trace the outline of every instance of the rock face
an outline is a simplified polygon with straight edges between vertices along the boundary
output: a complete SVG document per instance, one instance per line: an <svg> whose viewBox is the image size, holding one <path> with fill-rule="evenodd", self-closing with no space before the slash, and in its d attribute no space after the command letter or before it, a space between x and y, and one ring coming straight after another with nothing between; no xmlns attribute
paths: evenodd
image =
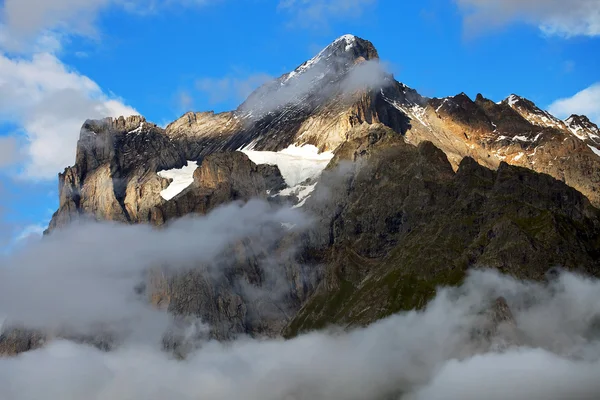
<svg viewBox="0 0 600 400"><path fill-rule="evenodd" d="M277 167L265 165L258 166L250 161L246 155L240 152L224 152L211 154L204 159L201 165L193 174L194 181L188 188L174 198L157 206L151 211L150 222L156 225L161 225L170 219L181 217L190 213L204 214L219 205L238 200L247 201L253 198L266 199L269 191L276 190L286 187L285 183Z"/></svg>
<svg viewBox="0 0 600 400"><path fill-rule="evenodd" d="M401 310L423 307L435 293L436 286L460 283L469 268L491 267L520 278L541 280L549 268L556 265L590 274L600 274L598 255L600 241L600 214L581 193L547 175L502 163L496 171L480 165L471 158L464 158L455 172L444 153L429 142L422 142L416 147L405 142L403 138L382 125L358 128L350 134L351 139L338 150L338 158L332 161L330 176L324 175L315 193L307 202L306 207L321 218L320 228L313 230L308 238L314 246L322 249L327 273L316 292L298 313L286 332L289 336L333 323L349 326L366 324ZM343 166L344 160L353 160L353 165L341 175L335 172L334 163ZM330 203L321 200L332 196Z"/></svg>
<svg viewBox="0 0 600 400"><path fill-rule="evenodd" d="M350 326L367 324L397 311L421 307L434 295L437 284L459 284L468 268L491 267L522 278L542 279L548 268L558 265L596 275L600 272L600 222L597 207L600 203L600 131L585 116L574 116L562 122L528 100L513 95L498 104L479 95L473 100L463 93L442 99L427 99L381 70L376 49L367 41L347 34L293 71L257 89L234 111L217 114L188 112L163 130L139 116L86 122L81 131L75 164L59 175L60 207L52 219L47 234L79 218L162 225L191 213L204 214L224 203L260 198L279 203L285 190L295 193L311 188L298 205L318 221L309 231L299 235L278 227L282 239L271 243L253 237L232 246L222 258L224 274L209 280L211 265L194 265L185 273L173 274L163 265L151 275L149 297L154 304L176 314L198 316L213 326L213 337L228 339L238 334L290 336L334 323ZM273 165L256 165L241 151L280 152L293 146L311 145L335 155L324 174L298 188L287 188L284 171ZM180 169L190 162L198 163L188 187L166 201L163 191L175 183L158 175L162 171ZM277 284L267 272L274 268L286 291L277 300L249 297L248 287L275 288ZM284 254L273 266L272 254Z"/></svg>
<svg viewBox="0 0 600 400"><path fill-rule="evenodd" d="M45 337L38 332L31 330L14 328L12 329L6 330L0 333L0 357L5 356L14 356L24 352L34 350L44 345Z"/></svg>
<svg viewBox="0 0 600 400"><path fill-rule="evenodd" d="M59 175L59 209L50 223L49 231L65 224L81 216L91 217L97 220L108 220L124 222L145 222L149 220L151 209L161 202L160 191L168 186L168 182L155 173L160 170L181 167L186 164L186 160L178 147L156 125L147 123L143 117L133 117L97 121L88 121L83 125L77 147L76 164Z"/></svg>
<svg viewBox="0 0 600 400"><path fill-rule="evenodd" d="M479 94L473 102L465 93L443 99L429 99L426 107L417 107L413 112L412 128L406 135L410 142L416 144L424 140L429 140L446 153L455 170L464 157L468 156L485 166L495 169L503 162L528 168L538 172L545 173L568 184L586 195L595 206L600 206L600 138L597 127L584 118L574 116L563 122L539 108L529 100L513 95L497 104Z"/></svg>

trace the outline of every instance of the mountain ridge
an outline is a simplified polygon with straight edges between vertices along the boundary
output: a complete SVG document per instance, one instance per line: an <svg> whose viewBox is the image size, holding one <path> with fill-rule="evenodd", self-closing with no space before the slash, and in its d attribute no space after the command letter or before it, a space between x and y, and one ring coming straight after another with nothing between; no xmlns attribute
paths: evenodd
<svg viewBox="0 0 600 400"><path fill-rule="evenodd" d="M260 199L274 207L294 207L317 220L308 232L296 233L280 226L282 240L266 245L252 237L231 247L237 259L225 261L226 276L214 283L205 277L203 267L175 276L156 270L149 291L153 303L177 315L196 315L215 324L212 337L226 340L240 334L289 337L334 323L346 326L364 325L399 311L422 307L435 293L437 285L458 285L469 269L491 267L521 278L541 280L551 265L598 275L600 248L600 158L593 136L598 128L582 116L559 121L527 99L513 95L497 103L478 94L474 100L464 93L440 99L424 97L382 69L376 49L369 41L345 35L293 71L259 87L238 109L226 112L188 112L163 129L139 116L85 122L78 142L76 163L59 175L60 205L45 234L51 234L79 218L166 227L178 217L204 215L227 203ZM287 285L280 308L266 313L240 291L237 279L263 287L266 266L261 264L268 254L286 254L278 261ZM173 182L163 172L186 174L187 186L165 199L164 192ZM284 178L291 167L299 171L294 181ZM370 303L378 306L365 312Z"/></svg>

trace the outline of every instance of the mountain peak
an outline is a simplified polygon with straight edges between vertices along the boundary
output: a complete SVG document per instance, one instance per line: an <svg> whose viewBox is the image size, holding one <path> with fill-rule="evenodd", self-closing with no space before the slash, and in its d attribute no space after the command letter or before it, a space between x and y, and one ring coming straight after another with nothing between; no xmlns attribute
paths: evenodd
<svg viewBox="0 0 600 400"><path fill-rule="evenodd" d="M588 117L584 115L576 115L574 114L565 120L565 122L570 131L578 138L585 141L589 140L595 144L600 144L600 129L597 125L590 121Z"/></svg>
<svg viewBox="0 0 600 400"><path fill-rule="evenodd" d="M305 62L293 71L288 74L284 81L285 82L310 70L319 69L324 69L325 65L330 65L337 69L343 66L353 65L359 60L372 60L379 59L378 52L371 42L350 34L346 34L336 39L317 54L316 56Z"/></svg>
<svg viewBox="0 0 600 400"><path fill-rule="evenodd" d="M505 100L505 102L509 104L512 108L514 106L521 101L525 99L524 98L515 94L510 94Z"/></svg>
<svg viewBox="0 0 600 400"><path fill-rule="evenodd" d="M504 103L508 104L511 108L516 109L520 108L526 110L530 112L538 113L543 111L537 107L535 103L521 96L514 94L510 94L504 101Z"/></svg>
<svg viewBox="0 0 600 400"><path fill-rule="evenodd" d="M277 79L266 83L253 92L236 110L245 120L257 120L269 113L284 107L295 107L314 108L341 90L341 83L347 78L355 66L364 62L379 59L377 51L371 42L353 35L347 34L336 39L322 50L315 56L292 71L283 75ZM372 71L373 80L379 80L379 71ZM356 81L365 80L361 77L354 77ZM357 83L351 82L351 86Z"/></svg>
<svg viewBox="0 0 600 400"><path fill-rule="evenodd" d="M337 43L344 42L346 43L346 49L349 50L356 42L357 37L351 34L345 34L336 39L332 44L333 45Z"/></svg>
<svg viewBox="0 0 600 400"><path fill-rule="evenodd" d="M548 112L539 108L534 102L525 98L512 93L500 104L506 104L518 113L531 124L544 128L564 129L564 123Z"/></svg>
<svg viewBox="0 0 600 400"><path fill-rule="evenodd" d="M317 57L326 53L338 53L342 50L347 53L351 52L361 56L368 60L378 58L377 50L375 48L372 43L367 40L363 39L351 34L346 34L339 37L321 51Z"/></svg>
<svg viewBox="0 0 600 400"><path fill-rule="evenodd" d="M572 115L564 121L571 125L576 124L581 125L593 125L593 124L589 119L587 116L583 115L572 114Z"/></svg>

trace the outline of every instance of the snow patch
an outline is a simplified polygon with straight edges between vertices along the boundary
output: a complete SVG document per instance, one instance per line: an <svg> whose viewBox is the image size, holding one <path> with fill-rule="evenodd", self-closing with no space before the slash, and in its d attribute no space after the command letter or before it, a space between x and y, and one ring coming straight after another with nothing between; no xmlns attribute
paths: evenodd
<svg viewBox="0 0 600 400"><path fill-rule="evenodd" d="M248 144L247 145L243 145L235 151L240 151L242 152L252 150L255 148L258 142L258 138L256 138Z"/></svg>
<svg viewBox="0 0 600 400"><path fill-rule="evenodd" d="M290 187L296 186L310 178L314 180L318 178L334 156L333 152L325 152L319 153L318 148L312 145L305 145L300 147L293 145L279 152L246 150L240 150L245 154L256 164L262 164L277 165L287 185Z"/></svg>
<svg viewBox="0 0 600 400"><path fill-rule="evenodd" d="M196 161L188 161L186 166L179 169L164 170L157 173L160 177L167 179L172 179L172 181L167 188L160 192L161 197L166 200L170 200L179 194L193 183L193 175L198 166Z"/></svg>
<svg viewBox="0 0 600 400"><path fill-rule="evenodd" d="M513 106L519 101L519 97L513 94L511 94L507 99L508 103L511 107L515 107Z"/></svg>
<svg viewBox="0 0 600 400"><path fill-rule="evenodd" d="M140 123L139 127L133 130L128 132L129 134L136 133L140 133L142 130L144 126L144 122L143 121L141 122Z"/></svg>
<svg viewBox="0 0 600 400"><path fill-rule="evenodd" d="M516 141L525 142L534 142L538 139L540 135L537 135L535 138L531 139L526 136L522 135L516 135L512 137L501 135L496 140L496 142L504 140Z"/></svg>
<svg viewBox="0 0 600 400"><path fill-rule="evenodd" d="M296 225L297 224L287 223L281 223L282 227L283 227L287 230L289 231L289 230L293 229Z"/></svg>
<svg viewBox="0 0 600 400"><path fill-rule="evenodd" d="M585 121L576 121L574 117L572 116L565 121L570 131L579 139L584 141L588 139L596 143L600 143L600 132L597 127Z"/></svg>
<svg viewBox="0 0 600 400"><path fill-rule="evenodd" d="M285 189L279 192L278 195L283 196L290 196L295 194L298 199L298 203L292 208L299 208L303 206L316 188L317 182L307 185L297 185L293 187Z"/></svg>
<svg viewBox="0 0 600 400"><path fill-rule="evenodd" d="M440 110L445 104L448 100L449 99L445 98L442 103L441 103L439 107L437 107L436 112L437 113L439 113Z"/></svg>
<svg viewBox="0 0 600 400"><path fill-rule="evenodd" d="M585 135L585 131L581 127L576 125L571 125L573 126L569 126L569 129L574 136L581 140L585 140L587 139L587 135Z"/></svg>
<svg viewBox="0 0 600 400"><path fill-rule="evenodd" d="M346 41L346 45L345 50L347 52L351 50L354 46L356 42L356 37L353 35L352 35L346 34L348 35L344 35L337 40L344 40Z"/></svg>
<svg viewBox="0 0 600 400"><path fill-rule="evenodd" d="M597 148L593 146L589 145L588 146L596 155L600 156L600 149Z"/></svg>
<svg viewBox="0 0 600 400"><path fill-rule="evenodd" d="M400 104L394 100L387 97L381 88L381 94L385 101L397 109L410 117L411 116L418 120L420 123L431 131L431 127L426 120L426 113L425 108L416 103L410 102L405 103L407 104Z"/></svg>

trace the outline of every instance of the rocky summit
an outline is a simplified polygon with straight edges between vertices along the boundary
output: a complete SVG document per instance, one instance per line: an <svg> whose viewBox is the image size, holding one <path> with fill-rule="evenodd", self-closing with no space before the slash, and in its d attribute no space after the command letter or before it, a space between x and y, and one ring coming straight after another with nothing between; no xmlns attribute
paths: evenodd
<svg viewBox="0 0 600 400"><path fill-rule="evenodd" d="M286 225L273 227L274 236L249 237L231 246L218 260L222 274L215 278L206 262L174 271L167 265L156 265L143 289L151 303L180 317L197 316L210 325L212 338L229 339L239 335L289 337L335 324L344 328L367 325L397 312L423 308L441 286L460 284L470 269L493 268L518 278L544 281L553 267L600 276L600 129L585 116L574 115L563 121L516 94L496 103L479 94L474 100L463 93L445 98L427 98L397 80L380 65L378 52L370 41L346 34L299 67L258 88L236 110L218 114L211 112L189 112L163 129L139 116L85 121L81 130L75 164L59 175L60 205L45 234L50 235L78 220L113 221L124 224L150 224L161 230L183 216L208 214L223 204L261 199L275 209L291 207L305 214L311 222L305 230L295 230ZM43 334L30 332L19 342L19 330L0 336L0 345L10 354L41 346ZM509 305L501 294L490 300L491 325L483 330L493 336L500 322L515 326ZM249 287L278 295L266 298L254 296ZM178 340L165 341L166 348L177 348Z"/></svg>

